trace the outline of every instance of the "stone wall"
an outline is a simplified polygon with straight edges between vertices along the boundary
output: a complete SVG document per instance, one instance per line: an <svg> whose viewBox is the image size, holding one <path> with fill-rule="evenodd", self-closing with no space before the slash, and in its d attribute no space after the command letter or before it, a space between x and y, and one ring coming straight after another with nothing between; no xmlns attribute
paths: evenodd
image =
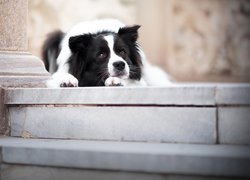
<svg viewBox="0 0 250 180"><path fill-rule="evenodd" d="M166 29L167 33L166 40L167 50L166 54L168 67L171 72L177 76L190 78L191 79L198 79L209 77L213 79L217 77L226 79L233 78L242 81L249 80L250 64L250 1L244 0L189 0L181 1L183 0L169 0L167 3L167 18Z"/></svg>
<svg viewBox="0 0 250 180"><path fill-rule="evenodd" d="M60 28L66 31L73 25L80 21L98 18L118 18L128 24L138 24L142 25L140 32L140 41L150 61L159 65L166 70L175 78L180 81L228 81L243 82L250 81L250 1L246 0L146 0L85 0L87 1L76 0L72 3L65 0L29 0L29 49L36 55L40 55L40 47L48 32Z"/></svg>

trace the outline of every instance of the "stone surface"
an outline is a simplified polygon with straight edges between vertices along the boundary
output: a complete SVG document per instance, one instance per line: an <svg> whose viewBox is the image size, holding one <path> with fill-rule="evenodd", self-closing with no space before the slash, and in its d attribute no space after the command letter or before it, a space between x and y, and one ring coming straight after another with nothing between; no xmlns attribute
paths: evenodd
<svg viewBox="0 0 250 180"><path fill-rule="evenodd" d="M221 85L216 87L216 103L222 105L250 105L250 84L227 84L225 85L221 84Z"/></svg>
<svg viewBox="0 0 250 180"><path fill-rule="evenodd" d="M40 180L77 180L81 179L92 180L127 180L131 179L136 180L228 180L228 177L221 177L193 176L177 175L157 174L141 173L129 172L125 172L101 170L92 170L78 169L64 168L48 167L20 165L2 165L2 180L13 180L11 179L20 180L35 180L33 179ZM230 180L245 180L245 178L241 178L237 177L234 178L230 177Z"/></svg>
<svg viewBox="0 0 250 180"><path fill-rule="evenodd" d="M12 136L55 138L92 139L117 140L128 141L152 141L196 143L212 143L249 144L249 113L248 113L250 86L249 84L177 84L173 86L165 88L156 87L140 88L125 87L119 88L115 87L111 88L103 87L93 88L89 87L83 88L68 88L58 89L36 88L8 88L5 93L4 102L9 108L9 120L12 128L11 132ZM216 115L216 108L218 108L218 115Z"/></svg>
<svg viewBox="0 0 250 180"><path fill-rule="evenodd" d="M250 55L250 38L249 34L250 30L250 15L249 17L250 3L248 0L205 0L201 1L193 0L171 0L166 1L167 9L165 10L166 14L166 43L167 51L165 56L167 60L167 66L171 73L183 79L190 80L200 80L204 79L219 80L222 76L224 80L233 81L249 81L250 79L249 73L250 69L250 63L249 59Z"/></svg>
<svg viewBox="0 0 250 180"><path fill-rule="evenodd" d="M20 180L35 180L33 179L40 180L78 180L82 179L87 180L127 180L131 179L142 180L166 180L166 175L150 174L143 173L127 172L112 171L90 170L77 169L67 168L43 167L33 166L9 165L3 165L2 170L2 176L1 180L13 180L11 179Z"/></svg>
<svg viewBox="0 0 250 180"><path fill-rule="evenodd" d="M64 140L52 140L9 138L0 138L0 144L2 152L3 163L46 166L64 167L103 170L123 171L172 174L197 175L223 176L242 177L250 177L250 150L248 146L209 145L175 144L141 143L115 142L86 141Z"/></svg>
<svg viewBox="0 0 250 180"><path fill-rule="evenodd" d="M219 143L226 144L245 144L250 145L250 107L222 107L218 109L219 125Z"/></svg>
<svg viewBox="0 0 250 180"><path fill-rule="evenodd" d="M4 52L0 52L0 76L49 76L49 74L45 69L44 65L42 61L36 57L28 53L17 52L13 53Z"/></svg>
<svg viewBox="0 0 250 180"><path fill-rule="evenodd" d="M216 113L215 108L169 107L135 107L117 106L109 107L101 106L97 107L93 106L53 106L48 106L17 107L10 107L8 116L11 124L11 136L17 136L43 138L52 138L79 139L129 141L145 141L168 142L203 143L210 144L215 143L216 137Z"/></svg>
<svg viewBox="0 0 250 180"><path fill-rule="evenodd" d="M6 105L4 103L4 90L0 85L0 134L8 134L8 121L6 117Z"/></svg>
<svg viewBox="0 0 250 180"><path fill-rule="evenodd" d="M44 65L41 60L34 56L28 53L20 52L0 52L0 86L7 87L45 87L45 81L49 78L49 74L45 69Z"/></svg>
<svg viewBox="0 0 250 180"><path fill-rule="evenodd" d="M49 78L46 76L0 76L0 85L4 87L17 87L30 88L41 87L45 88L46 86L46 80Z"/></svg>
<svg viewBox="0 0 250 180"><path fill-rule="evenodd" d="M27 29L26 30L27 25L28 2L27 0L14 0L10 1L6 0L1 0L0 3L0 25L1 23L0 30L0 50L3 51L27 51L28 49L27 44L28 46Z"/></svg>
<svg viewBox="0 0 250 180"><path fill-rule="evenodd" d="M14 89L9 88L6 92L5 103L8 104L103 104L126 105L184 105L211 106L215 105L215 88L213 85L197 84L181 84L163 88L164 87L123 87L119 88L98 87L97 88L91 87L77 88L43 89L45 88L39 89L35 88L31 89L14 88Z"/></svg>
<svg viewBox="0 0 250 180"><path fill-rule="evenodd" d="M190 106L188 105L203 106L228 105L250 105L250 84L242 84L239 83L235 84L177 84L167 87L124 87L120 88L114 87L115 88L100 87L96 88L92 87L76 88L64 88L56 89L34 88L30 89L24 88L9 88L6 90L5 103L8 104L112 104L154 105L183 105Z"/></svg>
<svg viewBox="0 0 250 180"><path fill-rule="evenodd" d="M0 86L9 87L32 87L36 86L41 87L45 85L44 80L49 78L49 74L45 69L42 61L35 57L27 53L28 48L27 27L28 0L16 0L10 1L4 0L0 0L0 25L1 23L0 30Z"/></svg>

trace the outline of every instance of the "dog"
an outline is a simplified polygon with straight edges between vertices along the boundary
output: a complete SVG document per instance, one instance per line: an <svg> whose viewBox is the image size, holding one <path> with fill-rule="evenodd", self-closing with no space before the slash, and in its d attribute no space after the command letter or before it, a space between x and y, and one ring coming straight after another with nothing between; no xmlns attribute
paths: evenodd
<svg viewBox="0 0 250 180"><path fill-rule="evenodd" d="M101 20L97 20L84 22L75 25L67 34L59 30L49 34L43 45L42 52L42 57L44 61L46 69L53 75L47 82L47 87L53 88L64 87L79 87L92 86L164 86L172 84L170 76L158 67L152 65L148 62L144 53L137 41L139 25L127 26L118 20L112 19L105 19Z"/></svg>

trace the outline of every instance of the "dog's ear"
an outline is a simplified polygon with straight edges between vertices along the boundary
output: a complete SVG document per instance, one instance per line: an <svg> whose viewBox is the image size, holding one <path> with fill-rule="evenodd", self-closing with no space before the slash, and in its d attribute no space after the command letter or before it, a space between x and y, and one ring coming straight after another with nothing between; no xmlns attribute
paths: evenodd
<svg viewBox="0 0 250 180"><path fill-rule="evenodd" d="M69 38L69 48L70 48L72 52L79 52L84 50L88 47L91 42L93 38L91 35L92 34L85 34L83 35L73 36Z"/></svg>
<svg viewBox="0 0 250 180"><path fill-rule="evenodd" d="M123 38L124 38L133 42L133 43L136 42L136 41L138 37L138 30L140 27L140 25L134 25L136 26L127 27L123 27L119 29L118 34L119 35Z"/></svg>

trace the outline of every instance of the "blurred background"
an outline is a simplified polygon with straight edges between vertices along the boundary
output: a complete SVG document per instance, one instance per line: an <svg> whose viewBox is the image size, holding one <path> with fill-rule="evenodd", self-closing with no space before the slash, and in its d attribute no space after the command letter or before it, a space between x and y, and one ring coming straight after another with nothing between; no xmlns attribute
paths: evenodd
<svg viewBox="0 0 250 180"><path fill-rule="evenodd" d="M129 25L137 24L141 25L139 41L143 48L150 62L159 66L164 69L178 81L183 82L250 82L250 0L76 0L72 1L64 0L29 0L29 27L28 31L29 39L29 51L39 57L42 44L49 32L57 29L61 29L66 32L75 24L82 21L100 18L116 18Z"/></svg>

